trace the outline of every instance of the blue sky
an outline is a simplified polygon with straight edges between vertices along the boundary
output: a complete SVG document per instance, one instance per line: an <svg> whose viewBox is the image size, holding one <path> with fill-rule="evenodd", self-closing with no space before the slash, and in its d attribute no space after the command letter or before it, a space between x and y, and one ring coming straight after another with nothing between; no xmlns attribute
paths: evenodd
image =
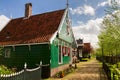
<svg viewBox="0 0 120 80"><path fill-rule="evenodd" d="M76 39L81 38L85 39L84 40L84 42L91 42L91 43L94 47L98 41L97 36L99 34L100 28L100 23L102 22L104 15L105 17L105 13L104 11L108 6L110 0L69 0L69 5L70 17L72 21L72 26L74 34ZM33 15L47 12L57 10L66 8L66 4L67 0L0 0L0 15L4 15L8 17L8 18L12 17L13 18L23 17L24 15L25 7L25 3L31 2L32 4L32 11Z"/></svg>
<svg viewBox="0 0 120 80"><path fill-rule="evenodd" d="M65 6L66 2L66 0L0 0L0 14L3 14L7 16L8 17L10 17L12 15L13 18L22 17L24 16L24 12L25 6L24 8L25 3L31 2L32 4L33 15L34 14L38 14L51 11L65 8L66 4Z"/></svg>
<svg viewBox="0 0 120 80"><path fill-rule="evenodd" d="M24 4L30 2L31 2L33 6L32 5L33 9L33 14L38 14L46 12L55 10L60 9L62 9L66 7L66 0L41 0L43 1L39 0L0 0L0 15L2 15L2 14L8 17L12 16L14 18L20 17L24 16L24 7L25 9ZM84 6L85 4L90 6L95 7L99 4L98 3L105 1L106 0L93 0L95 1L91 0L69 0L70 8L75 8L79 6ZM81 17L80 18L78 18L83 21L87 21L90 17L91 19L91 17L96 18L94 15L94 17L92 16L77 15L75 16L76 15L72 16L75 21L77 20L79 20L75 18L77 17ZM104 15L104 11L103 13L104 9L103 8L99 8L95 14L98 16L100 16L100 17Z"/></svg>

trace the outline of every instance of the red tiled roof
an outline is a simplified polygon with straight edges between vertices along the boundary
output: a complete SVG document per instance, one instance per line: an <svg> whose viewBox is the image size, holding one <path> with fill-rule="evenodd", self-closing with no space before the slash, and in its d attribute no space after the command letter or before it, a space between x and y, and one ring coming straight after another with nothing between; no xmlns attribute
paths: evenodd
<svg viewBox="0 0 120 80"><path fill-rule="evenodd" d="M65 9L61 10L59 10L51 12L44 13L42 14L34 15L30 17L27 19L25 19L25 17L14 19L11 20L0 33L0 45L7 45L22 44L33 43L37 43L48 42L52 36L58 29L60 22L65 11Z"/></svg>
<svg viewBox="0 0 120 80"><path fill-rule="evenodd" d="M90 53L92 51L91 44L89 43L84 43L83 50L82 49L83 54Z"/></svg>

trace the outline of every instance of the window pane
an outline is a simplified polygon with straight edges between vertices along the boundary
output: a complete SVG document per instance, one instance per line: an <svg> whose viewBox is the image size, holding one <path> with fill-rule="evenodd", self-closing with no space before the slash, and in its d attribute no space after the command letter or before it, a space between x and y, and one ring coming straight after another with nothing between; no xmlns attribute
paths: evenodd
<svg viewBox="0 0 120 80"><path fill-rule="evenodd" d="M5 49L5 58L10 58L10 56L11 50L9 49Z"/></svg>

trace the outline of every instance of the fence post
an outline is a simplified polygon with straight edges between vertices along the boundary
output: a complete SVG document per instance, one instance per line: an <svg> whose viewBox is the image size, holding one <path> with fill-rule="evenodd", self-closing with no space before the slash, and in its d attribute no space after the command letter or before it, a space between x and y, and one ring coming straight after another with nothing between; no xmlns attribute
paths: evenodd
<svg viewBox="0 0 120 80"><path fill-rule="evenodd" d="M43 78L41 77L42 75L42 61L40 61L40 80Z"/></svg>
<svg viewBox="0 0 120 80"><path fill-rule="evenodd" d="M26 77L27 79L26 75L27 63L25 61L24 68L24 80L27 80Z"/></svg>
<svg viewBox="0 0 120 80"><path fill-rule="evenodd" d="M40 61L40 66L42 66L42 61Z"/></svg>

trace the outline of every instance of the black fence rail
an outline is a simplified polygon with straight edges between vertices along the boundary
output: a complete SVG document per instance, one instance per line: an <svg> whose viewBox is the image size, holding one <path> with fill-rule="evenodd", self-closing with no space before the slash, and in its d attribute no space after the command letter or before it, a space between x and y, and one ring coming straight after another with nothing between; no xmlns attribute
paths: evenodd
<svg viewBox="0 0 120 80"><path fill-rule="evenodd" d="M108 79L108 80L112 80L111 77L111 71L109 67L106 63L103 63L103 68L105 71L107 75Z"/></svg>
<svg viewBox="0 0 120 80"><path fill-rule="evenodd" d="M103 62L103 57L99 56L96 56L96 59L102 62Z"/></svg>
<svg viewBox="0 0 120 80"><path fill-rule="evenodd" d="M119 62L120 62L120 56L118 55L114 56L96 56L96 59L102 62L110 63L111 64L115 64Z"/></svg>
<svg viewBox="0 0 120 80"><path fill-rule="evenodd" d="M118 55L114 56L103 56L103 58L105 61L106 62L111 64L115 64L119 62L120 62L120 56L116 56Z"/></svg>
<svg viewBox="0 0 120 80"><path fill-rule="evenodd" d="M14 73L7 75L9 74L0 74L0 80L41 80L42 78L41 77L42 63L41 61L40 64L37 68L31 69L27 69L27 65L25 62L24 69L19 72Z"/></svg>

